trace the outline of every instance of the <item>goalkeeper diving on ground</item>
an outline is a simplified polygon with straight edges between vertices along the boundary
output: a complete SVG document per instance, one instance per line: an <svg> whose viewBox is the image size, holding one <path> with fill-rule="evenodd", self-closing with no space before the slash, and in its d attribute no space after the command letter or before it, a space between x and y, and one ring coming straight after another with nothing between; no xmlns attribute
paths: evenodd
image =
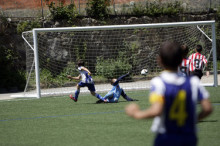
<svg viewBox="0 0 220 146"><path fill-rule="evenodd" d="M119 99L121 95L125 100L130 101L138 101L135 99L133 99L128 96L127 95L123 89L119 86L119 82L126 77L129 76L129 73L126 74L121 76L117 79L115 79L115 78L111 80L111 85L113 86L111 90L103 97L104 98L99 100L95 103L103 103L101 102L110 103L116 103L120 100Z"/></svg>

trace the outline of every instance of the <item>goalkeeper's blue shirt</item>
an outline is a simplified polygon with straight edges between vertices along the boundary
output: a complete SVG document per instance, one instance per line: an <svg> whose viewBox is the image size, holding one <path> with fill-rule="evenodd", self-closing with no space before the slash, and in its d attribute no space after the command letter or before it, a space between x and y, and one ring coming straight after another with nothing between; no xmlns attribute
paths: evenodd
<svg viewBox="0 0 220 146"><path fill-rule="evenodd" d="M125 78L125 77L129 75L130 74L126 74L121 76L116 80L117 81L113 83L113 87L110 92L113 92L114 94L114 98L116 98L118 100L121 94L122 90L119 85L119 81L120 81Z"/></svg>
<svg viewBox="0 0 220 146"><path fill-rule="evenodd" d="M122 92L122 89L119 85L119 81L120 81L125 78L125 77L129 75L130 74L126 74L121 76L111 85L113 86L111 90L104 96L104 99L111 98L109 99L113 99L113 101L118 101Z"/></svg>
<svg viewBox="0 0 220 146"><path fill-rule="evenodd" d="M122 90L119 85L119 83L115 85L113 85L113 86L111 90L110 90L108 94L111 93L113 93L113 97L116 101L116 98L118 100L121 94Z"/></svg>
<svg viewBox="0 0 220 146"><path fill-rule="evenodd" d="M196 106L197 102L209 97L209 93L205 89L205 88L200 85L200 80L196 77L184 77L172 72L164 71L159 77L155 77L151 82L151 86L150 101L151 103L158 102L163 102L164 106L164 109L162 114L154 119L151 130L159 134L168 135L181 135L196 136L196 121L197 123Z"/></svg>

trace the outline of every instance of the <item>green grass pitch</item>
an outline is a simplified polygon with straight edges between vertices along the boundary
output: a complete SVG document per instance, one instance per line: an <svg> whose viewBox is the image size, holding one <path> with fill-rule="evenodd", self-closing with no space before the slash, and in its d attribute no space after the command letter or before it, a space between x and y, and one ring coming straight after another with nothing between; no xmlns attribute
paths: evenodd
<svg viewBox="0 0 220 146"><path fill-rule="evenodd" d="M153 144L154 135L150 130L152 120L141 120L139 121L132 119L125 115L124 108L130 102L125 102L123 98L121 98L119 103L113 104L95 104L96 98L88 94L80 94L78 102L76 103L69 99L69 97L53 97L37 99L16 99L8 101L0 101L0 146L29 146L34 145L47 146L51 145L56 146L67 146L71 145L78 146L110 146L149 146ZM220 132L220 87L216 88L212 87L207 88L211 95L211 101L215 110L212 115L198 124L198 130L199 146L208 146L206 145L218 146L220 142L219 136ZM149 107L148 96L149 91L130 91L126 93L131 97L140 100L135 102L140 105L141 109Z"/></svg>

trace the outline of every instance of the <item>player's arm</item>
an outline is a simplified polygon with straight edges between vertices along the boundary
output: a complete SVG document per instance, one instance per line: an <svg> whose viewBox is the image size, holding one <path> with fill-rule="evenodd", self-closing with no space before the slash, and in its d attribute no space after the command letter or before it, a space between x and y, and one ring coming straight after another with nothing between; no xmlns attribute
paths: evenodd
<svg viewBox="0 0 220 146"><path fill-rule="evenodd" d="M120 76L113 84L113 86L117 85L119 82L120 81L126 77L129 76L130 73L127 73L127 74Z"/></svg>
<svg viewBox="0 0 220 146"><path fill-rule="evenodd" d="M204 60L202 60L205 66L206 70L206 76L208 77L210 73L208 70L208 63L205 57L205 55L203 59Z"/></svg>
<svg viewBox="0 0 220 146"><path fill-rule="evenodd" d="M211 74L210 73L209 71L206 71L206 75L207 77Z"/></svg>
<svg viewBox="0 0 220 146"><path fill-rule="evenodd" d="M149 109L144 110L140 110L138 106L139 105L133 104L129 105L125 108L126 114L136 119L141 119L152 118L158 116L162 113L164 104L164 100L162 96L158 94L155 93L151 93L150 97L150 101L152 104Z"/></svg>
<svg viewBox="0 0 220 146"><path fill-rule="evenodd" d="M203 99L205 100L202 100L200 104L201 104L201 111L198 115L198 121L199 121L205 118L212 113L213 110L210 102L208 99Z"/></svg>
<svg viewBox="0 0 220 146"><path fill-rule="evenodd" d="M89 75L91 75L91 72L85 67L81 67L81 70L85 70L84 71L88 72Z"/></svg>
<svg viewBox="0 0 220 146"><path fill-rule="evenodd" d="M158 116L162 113L163 108L163 104L162 104L158 102L155 103L150 106L151 107L145 110L140 110L138 105L134 103L127 106L125 109L127 115L136 119L141 119L152 118Z"/></svg>
<svg viewBox="0 0 220 146"><path fill-rule="evenodd" d="M67 78L76 80L80 80L81 76L82 75L76 76L78 77L73 77L69 75L68 74Z"/></svg>
<svg viewBox="0 0 220 146"><path fill-rule="evenodd" d="M206 76L208 77L210 73L207 69L208 67L207 62L205 65L207 71L206 72Z"/></svg>

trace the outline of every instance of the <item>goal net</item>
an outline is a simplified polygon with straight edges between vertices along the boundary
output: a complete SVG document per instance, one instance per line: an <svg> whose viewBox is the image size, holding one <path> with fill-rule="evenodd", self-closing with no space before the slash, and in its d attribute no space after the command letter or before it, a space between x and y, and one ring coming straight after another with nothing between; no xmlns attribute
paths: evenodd
<svg viewBox="0 0 220 146"><path fill-rule="evenodd" d="M156 58L158 54L158 49L161 43L167 40L175 40L183 44L187 45L190 49L189 55L194 52L195 46L200 43L203 47L202 55L203 53L208 60L208 70L210 70L212 75L208 78L202 79L202 83L206 85L217 86L216 56L215 29L215 21L202 21L198 22L188 22L168 23L148 24L126 25L103 26L81 27L59 28L47 28L33 29L33 31L25 32L22 35L25 41L26 50L27 84L26 83L25 93L27 97L32 96L36 97L47 96L59 96L74 93L78 81L68 79L67 75L76 76L80 75L77 70L77 60L81 59L85 61L85 66L91 71L97 93L110 91L111 87L109 80L113 78L117 78L122 75L128 72L132 74L120 83L120 84L124 90L138 90L150 88L149 80L161 73L162 69L157 63ZM144 76L140 74L142 69L148 69L148 74ZM88 92L87 88L82 88L80 92Z"/></svg>

